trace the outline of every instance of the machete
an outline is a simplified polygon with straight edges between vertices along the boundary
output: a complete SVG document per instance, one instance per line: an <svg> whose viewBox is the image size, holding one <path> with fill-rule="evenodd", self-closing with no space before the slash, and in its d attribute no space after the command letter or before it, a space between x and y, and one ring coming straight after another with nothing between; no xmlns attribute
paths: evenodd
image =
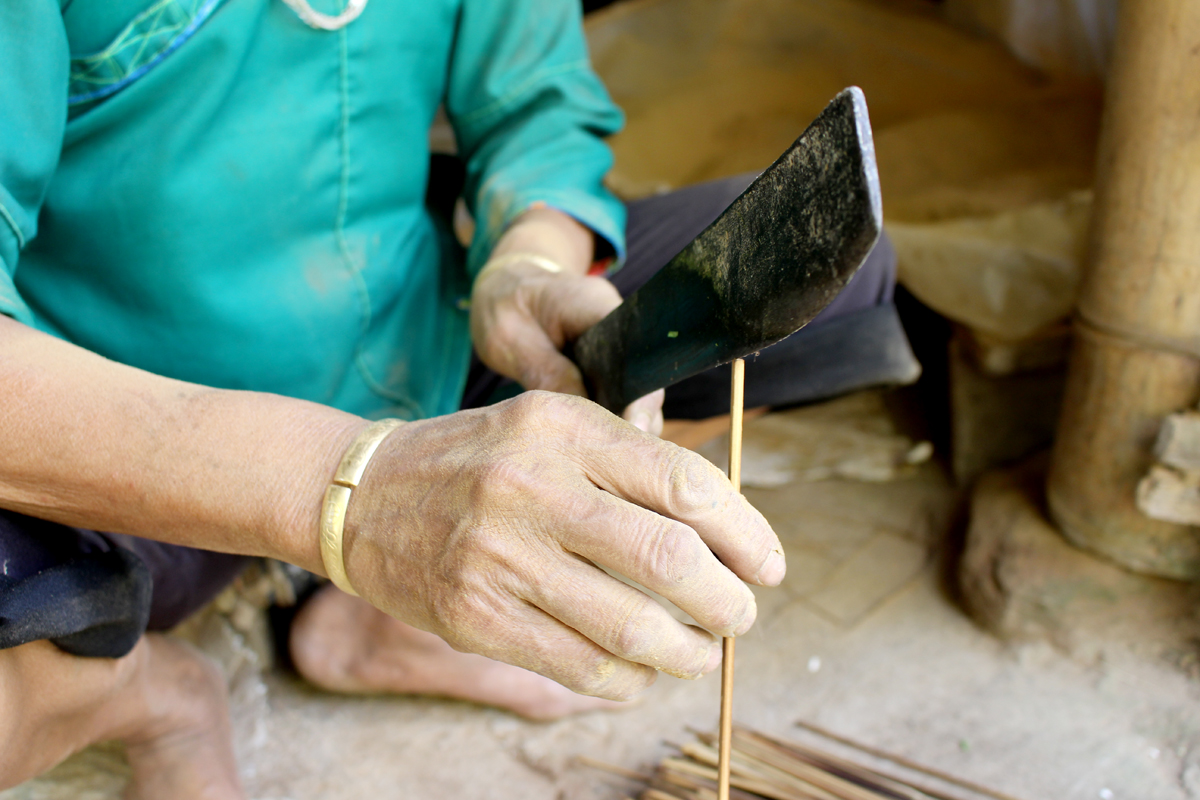
<svg viewBox="0 0 1200 800"><path fill-rule="evenodd" d="M718 218L620 306L575 341L573 353L595 402L618 414L634 399L711 368L758 351L798 331L831 302L862 264L878 238L882 224L882 210L872 137L864 97L856 86L842 91L779 159L766 170Z"/></svg>

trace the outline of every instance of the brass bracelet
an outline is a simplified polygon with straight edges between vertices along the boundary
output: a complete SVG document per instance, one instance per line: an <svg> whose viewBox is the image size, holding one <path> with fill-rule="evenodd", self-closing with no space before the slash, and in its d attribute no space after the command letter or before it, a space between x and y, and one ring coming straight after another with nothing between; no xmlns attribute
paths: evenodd
<svg viewBox="0 0 1200 800"><path fill-rule="evenodd" d="M325 493L320 519L319 540L321 556L327 575L340 590L354 596L358 596L351 585L346 572L343 548L344 523L348 505L352 492L358 485L369 462L379 446L390 433L405 423L397 419L384 419L370 425L357 437L344 454L333 479Z"/></svg>
<svg viewBox="0 0 1200 800"><path fill-rule="evenodd" d="M484 275L515 263L525 262L551 273L559 273L564 272L564 266L549 258L535 252L517 252L495 257L487 261L474 280L476 284Z"/></svg>

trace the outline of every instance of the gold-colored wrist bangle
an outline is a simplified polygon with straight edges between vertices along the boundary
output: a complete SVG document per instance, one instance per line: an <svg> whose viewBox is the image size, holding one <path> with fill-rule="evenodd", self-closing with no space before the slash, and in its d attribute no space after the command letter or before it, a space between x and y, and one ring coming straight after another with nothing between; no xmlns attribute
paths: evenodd
<svg viewBox="0 0 1200 800"><path fill-rule="evenodd" d="M345 566L343 547L344 524L348 505L352 492L358 485L370 460L383 440L405 422L397 419L384 419L372 424L362 431L346 451L325 494L320 519L319 539L321 556L327 575L339 589L351 595L358 596L349 581Z"/></svg>
<svg viewBox="0 0 1200 800"><path fill-rule="evenodd" d="M486 274L518 262L528 263L551 273L560 273L566 271L563 266L550 258L534 252L516 252L492 258L486 263L475 279L476 283Z"/></svg>

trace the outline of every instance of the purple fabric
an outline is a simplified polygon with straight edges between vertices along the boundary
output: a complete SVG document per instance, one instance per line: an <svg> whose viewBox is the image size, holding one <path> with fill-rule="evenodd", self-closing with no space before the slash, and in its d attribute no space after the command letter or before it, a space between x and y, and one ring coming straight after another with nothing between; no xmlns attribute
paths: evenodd
<svg viewBox="0 0 1200 800"><path fill-rule="evenodd" d="M168 630L213 599L251 561L246 557L211 552L124 535L101 533L62 525L0 509L0 642L10 647L40 638L50 638L58 645L61 638L88 643L67 651L78 654L113 656L114 651L135 642L143 627L149 630ZM33 588L44 600L36 610L37 624L30 627L28 603L20 597ZM87 576L99 562L106 565L103 587ZM91 581L91 599L86 603L71 602L73 596L84 592L81 582ZM101 635L79 638L90 629L99 630ZM4 615L7 601L10 617Z"/></svg>

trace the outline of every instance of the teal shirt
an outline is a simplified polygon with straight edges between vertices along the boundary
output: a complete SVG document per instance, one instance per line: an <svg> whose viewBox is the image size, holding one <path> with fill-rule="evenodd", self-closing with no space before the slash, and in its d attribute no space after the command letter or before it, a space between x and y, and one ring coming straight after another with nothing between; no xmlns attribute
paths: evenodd
<svg viewBox="0 0 1200 800"><path fill-rule="evenodd" d="M474 274L506 227L533 203L544 202L574 216L623 251L623 208L601 185L612 158L602 138L620 127L621 115L588 65L577 0L372 0L360 18L336 33L310 29L280 0L6 0L0 6L0 312L112 359L157 373L214 387L271 392L315 401L367 416L429 417L457 409L471 352L464 301ZM429 161L428 132L439 105L445 106L467 168L466 198L477 221L475 238L466 254L424 206ZM341 10L340 0L310 3L328 14Z"/></svg>

